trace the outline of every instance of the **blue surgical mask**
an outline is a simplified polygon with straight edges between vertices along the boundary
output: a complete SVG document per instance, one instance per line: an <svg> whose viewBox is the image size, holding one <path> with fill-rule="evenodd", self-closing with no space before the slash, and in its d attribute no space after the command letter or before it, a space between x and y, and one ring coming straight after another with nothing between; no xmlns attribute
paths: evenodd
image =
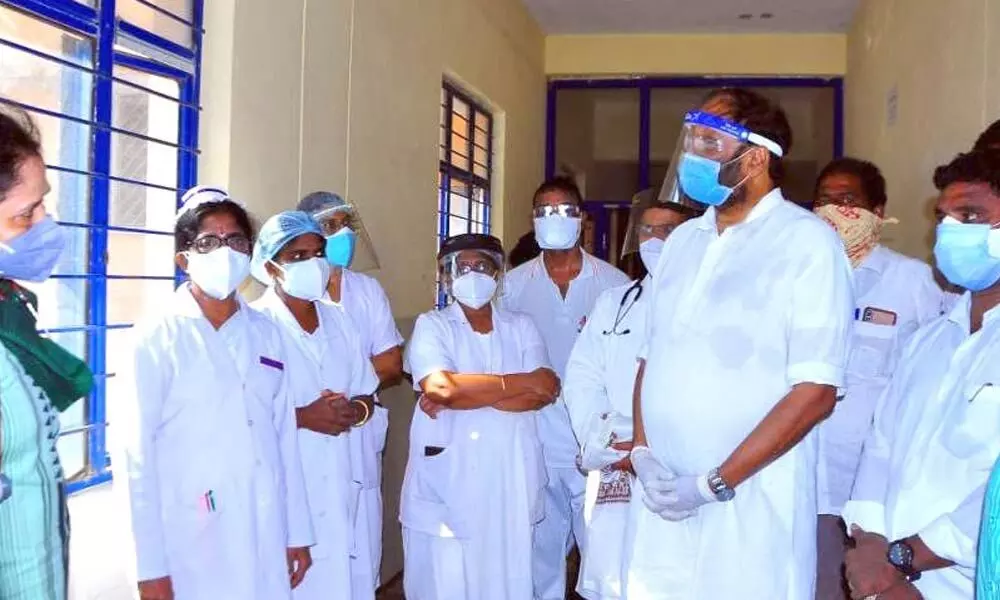
<svg viewBox="0 0 1000 600"><path fill-rule="evenodd" d="M934 251L937 267L950 282L973 292L981 291L990 287L1000 280L1000 231L987 224L961 223L950 217L946 217L937 227Z"/></svg>
<svg viewBox="0 0 1000 600"><path fill-rule="evenodd" d="M326 238L326 247L325 251L327 260L332 266L344 268L348 267L353 259L356 242L356 233L348 227L344 227Z"/></svg>
<svg viewBox="0 0 1000 600"><path fill-rule="evenodd" d="M29 282L41 282L49 278L66 244L67 237L62 227L47 215L44 219L35 224L29 229L6 243L0 243L0 277Z"/></svg>
<svg viewBox="0 0 1000 600"><path fill-rule="evenodd" d="M719 178L723 163L688 152L684 152L678 166L678 176L681 189L687 196L700 203L711 206L720 206L729 199L735 188L726 186L720 183Z"/></svg>

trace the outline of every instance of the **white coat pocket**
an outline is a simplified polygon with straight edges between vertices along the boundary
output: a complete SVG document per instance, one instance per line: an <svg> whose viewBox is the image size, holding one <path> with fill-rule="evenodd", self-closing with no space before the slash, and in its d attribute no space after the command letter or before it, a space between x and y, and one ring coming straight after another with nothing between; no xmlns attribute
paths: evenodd
<svg viewBox="0 0 1000 600"><path fill-rule="evenodd" d="M947 433L944 442L947 449L956 457L970 462L969 469L987 471L991 469L998 453L1000 453L1000 440L996 435L996 423L1000 422L1000 388L988 382L967 385L963 392L964 402L956 406L949 418Z"/></svg>
<svg viewBox="0 0 1000 600"><path fill-rule="evenodd" d="M218 489L183 494L179 492L163 506L164 534L175 591L181 598L185 588L198 590L201 595L212 576L207 575L220 570L224 572L234 541L226 526L227 508L230 498Z"/></svg>
<svg viewBox="0 0 1000 600"><path fill-rule="evenodd" d="M862 379L881 378L889 376L890 355L893 351L897 327L863 322L855 322L847 371L849 379Z"/></svg>

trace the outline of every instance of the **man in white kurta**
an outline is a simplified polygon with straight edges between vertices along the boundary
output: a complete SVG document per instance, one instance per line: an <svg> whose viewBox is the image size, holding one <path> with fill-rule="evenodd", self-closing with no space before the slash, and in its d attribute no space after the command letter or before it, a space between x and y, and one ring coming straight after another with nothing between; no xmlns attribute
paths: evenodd
<svg viewBox="0 0 1000 600"><path fill-rule="evenodd" d="M549 404L559 390L537 330L526 316L506 311L490 304L496 281L502 271L503 253L498 240L479 234L464 234L445 241L442 257L461 255L461 269L489 260L489 275L482 272L442 270L442 278L456 301L445 308L418 316L404 360L416 390L425 394L420 406L433 405L435 410L420 408L414 413L400 515L404 536L404 588L408 600L524 600L532 597L532 532L542 516L545 475L535 410L506 406L528 393ZM541 395L524 387L548 381L547 391ZM462 278L472 278L473 287L465 287Z"/></svg>
<svg viewBox="0 0 1000 600"><path fill-rule="evenodd" d="M701 111L689 113L678 176L683 191L666 197L688 197L711 205L703 216L679 227L667 240L653 280L649 325L637 385L640 390L632 463L644 489L643 503L635 503L634 539L625 595L631 599L694 600L737 597L746 600L802 600L812 597L815 583L817 439L814 428L833 408L836 387L842 386L852 304L850 272L841 242L822 220L784 199L773 178L790 143L790 129L782 110L754 92L729 88L711 94ZM699 170L701 163L726 165L725 169Z"/></svg>
<svg viewBox="0 0 1000 600"><path fill-rule="evenodd" d="M894 379L878 403L873 430L865 445L853 493L842 513L858 549L847 552L847 579L855 595L891 600L916 598L916 589L927 600L956 600L973 598L977 542L985 487L992 467L1000 452L1000 255L1000 233L990 225L1000 222L1000 152L993 151L990 156L961 155L935 173L935 185L942 191L936 208L942 219L937 231L935 253L937 265L950 282L970 290L947 313L920 330L903 351Z"/></svg>
<svg viewBox="0 0 1000 600"><path fill-rule="evenodd" d="M820 427L820 442L817 600L846 600L846 588L843 577L843 559L848 537L839 515L851 492L860 459L862 445L870 430L876 402L888 384L895 370L901 350L918 328L941 314L942 293L927 263L894 252L880 243L887 201L884 179L875 164L852 158L840 158L824 167L817 182L814 211L835 228L844 243L854 274L855 303L853 335L847 366L845 391L832 414Z"/></svg>
<svg viewBox="0 0 1000 600"><path fill-rule="evenodd" d="M563 377L571 349L598 297L605 290L628 283L628 277L615 267L583 251L578 244L582 219L580 194L572 182L558 178L541 185L534 197L536 238L543 249L542 254L507 273L503 285L502 307L528 315L540 331L553 366L558 374ZM564 599L566 587L566 556L572 547L573 537L581 547L584 534L583 511L586 479L577 466L578 446L563 401L559 401L540 412L540 429L548 474L546 490L545 518L535 532L535 597L540 600ZM541 210L551 210L551 214L541 215Z"/></svg>
<svg viewBox="0 0 1000 600"><path fill-rule="evenodd" d="M637 354L645 332L652 273L656 266L665 240L669 233L693 214L674 207L655 206L637 210L638 222L630 224L639 243L638 250L648 273L643 279L607 290L599 297L574 347L567 364L564 397L574 432L581 445L581 468L588 472L584 515L588 538L599 541L586 546L582 552L580 574L576 587L577 592L588 600L610 600L623 598L626 530L634 480L627 460L632 438L632 396L637 366Z"/></svg>

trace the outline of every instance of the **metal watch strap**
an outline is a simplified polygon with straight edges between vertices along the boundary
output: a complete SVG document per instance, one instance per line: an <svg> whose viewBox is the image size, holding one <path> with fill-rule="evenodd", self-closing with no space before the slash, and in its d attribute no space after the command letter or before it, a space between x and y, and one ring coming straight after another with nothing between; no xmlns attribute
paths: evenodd
<svg viewBox="0 0 1000 600"><path fill-rule="evenodd" d="M731 500L735 495L735 491L725 482L721 476L718 467L708 472L707 481L709 488L719 502L724 502Z"/></svg>

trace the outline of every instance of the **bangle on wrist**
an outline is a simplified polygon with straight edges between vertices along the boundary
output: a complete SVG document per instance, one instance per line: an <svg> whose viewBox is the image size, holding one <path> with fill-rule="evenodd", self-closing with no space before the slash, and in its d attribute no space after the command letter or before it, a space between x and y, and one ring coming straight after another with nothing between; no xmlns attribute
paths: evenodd
<svg viewBox="0 0 1000 600"><path fill-rule="evenodd" d="M358 400L352 400L352 403L358 404L362 407L364 411L364 415L358 422L353 425L353 427L358 427L362 426L367 423L371 415L371 411L368 406L364 401Z"/></svg>
<svg viewBox="0 0 1000 600"><path fill-rule="evenodd" d="M505 375L500 375L500 380L502 391L506 392L507 388L506 387Z"/></svg>

